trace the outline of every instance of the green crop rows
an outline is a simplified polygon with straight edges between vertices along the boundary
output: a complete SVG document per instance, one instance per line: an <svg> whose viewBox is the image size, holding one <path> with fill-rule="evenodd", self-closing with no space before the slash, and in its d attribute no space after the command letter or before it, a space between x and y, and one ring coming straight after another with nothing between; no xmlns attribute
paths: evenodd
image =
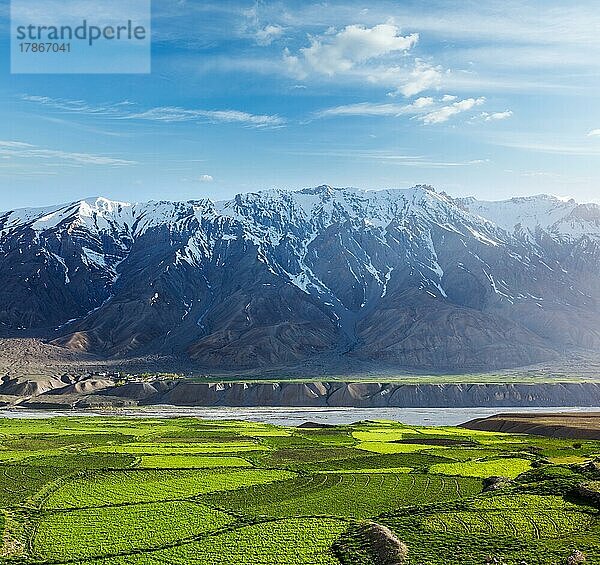
<svg viewBox="0 0 600 565"><path fill-rule="evenodd" d="M478 533L482 535L522 537L531 539L550 538L571 534L589 527L593 524L593 515L581 511L578 506L568 503L561 497L530 495L515 495L513 496L500 496L476 501L466 510L435 514L426 518L423 522L424 528L438 533L450 532L468 534Z"/></svg>
<svg viewBox="0 0 600 565"><path fill-rule="evenodd" d="M514 478L530 469L531 467L531 461L525 459L513 458L501 458L482 461L466 461L455 463L444 463L433 465L430 469L432 473L438 473L448 475L456 475L476 477L481 477L500 476L510 478Z"/></svg>
<svg viewBox="0 0 600 565"><path fill-rule="evenodd" d="M38 524L33 546L34 553L42 557L59 560L117 554L124 551L130 553L142 549L157 547L225 526L233 521L232 517L219 511L186 501L128 505L115 507L95 508L67 512L46 514ZM55 543L61 539L69 539L67 544Z"/></svg>
<svg viewBox="0 0 600 565"><path fill-rule="evenodd" d="M426 428L381 421L326 428L294 428L230 421L215 422L195 419L75 418L58 418L43 420L0 420L0 563L49 565L377 565L387 559L368 537L374 522L388 528L407 545L410 565L481 565L494 562L510 565L561 565L575 549L584 552L588 563L600 565L600 465L594 461L600 443L476 432L460 428Z"/></svg>
<svg viewBox="0 0 600 565"><path fill-rule="evenodd" d="M152 455L141 457L140 468L159 468L166 469L203 468L226 467L251 467L252 465L247 461L239 457L228 457L189 455Z"/></svg>
<svg viewBox="0 0 600 565"><path fill-rule="evenodd" d="M43 504L44 508L79 508L109 506L113 505L190 498L203 493L232 489L249 485L265 483L291 477L292 473L280 470L258 470L254 469L230 471L212 470L154 470L132 469L86 474L70 481L50 494Z"/></svg>
<svg viewBox="0 0 600 565"><path fill-rule="evenodd" d="M347 523L329 518L317 519L290 519L249 525L216 535L208 536L200 541L181 545L163 550L134 556L130 555L113 559L91 562L95 565L193 565L217 564L222 565L334 565L340 564L331 548L334 541L348 527Z"/></svg>
<svg viewBox="0 0 600 565"><path fill-rule="evenodd" d="M478 493L481 489L481 481L455 477L444 477L403 472L399 473L327 473L298 478L287 481L235 490L228 493L219 493L206 498L210 503L227 509L261 516L280 517L321 514L344 517L367 518L400 507L452 500Z"/></svg>

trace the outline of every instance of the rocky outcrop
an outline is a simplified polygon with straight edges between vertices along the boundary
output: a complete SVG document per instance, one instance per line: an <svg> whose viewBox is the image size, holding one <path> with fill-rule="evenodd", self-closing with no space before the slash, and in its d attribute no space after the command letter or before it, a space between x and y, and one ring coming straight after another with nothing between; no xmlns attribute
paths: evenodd
<svg viewBox="0 0 600 565"><path fill-rule="evenodd" d="M0 380L0 394L19 397L25 397L36 396L45 393L63 389L72 383L71 379L63 377L45 376L35 377L33 376L21 378L17 377L11 377L7 375Z"/></svg>

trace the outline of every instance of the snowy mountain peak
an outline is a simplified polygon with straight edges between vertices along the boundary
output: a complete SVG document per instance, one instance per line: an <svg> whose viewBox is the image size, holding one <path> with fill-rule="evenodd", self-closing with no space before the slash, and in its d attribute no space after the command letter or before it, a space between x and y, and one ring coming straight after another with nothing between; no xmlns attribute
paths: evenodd
<svg viewBox="0 0 600 565"><path fill-rule="evenodd" d="M377 191L323 186L298 191L272 190L241 194L224 201L201 200L128 203L98 197L52 207L18 210L0 215L0 331L48 333L57 345L104 355L165 352L186 355L212 366L230 365L241 367L297 361L326 352L368 360L383 359L419 367L456 367L484 362L497 367L545 359L569 347L600 348L600 207L542 195L497 202L453 198L426 185Z"/></svg>
<svg viewBox="0 0 600 565"><path fill-rule="evenodd" d="M84 199L79 204L79 213L81 216L92 217L96 215L105 215L110 214L117 215L122 214L124 210L130 211L133 204L110 200L104 197L96 197L94 198Z"/></svg>
<svg viewBox="0 0 600 565"><path fill-rule="evenodd" d="M417 217L440 224L469 224L493 238L493 232L500 230L511 236L535 237L536 233L543 232L553 237L600 237L600 207L595 204L579 204L574 201L546 195L513 198L505 201L480 201L472 197L454 199L428 185L418 185L408 189L364 190L321 185L297 191L271 190L237 195L229 200L215 202L205 199L183 202L161 201L134 204L97 197L57 206L21 209L0 215L0 235L4 236L14 230L29 228L37 232L77 227L99 233L111 232L141 234L162 225L170 225L175 229L181 229L189 220L219 216L247 224L258 224L269 230L283 231L289 222L311 225L313 229L345 221L351 221L384 228L392 222L405 222L408 218Z"/></svg>
<svg viewBox="0 0 600 565"><path fill-rule="evenodd" d="M297 192L302 194L317 195L326 195L330 196L336 192L341 192L348 189L341 188L337 187L333 187L329 185L324 184L316 187L312 187L303 189Z"/></svg>
<svg viewBox="0 0 600 565"><path fill-rule="evenodd" d="M530 238L535 238L537 234L545 233L551 237L576 239L586 236L600 239L600 207L596 204L579 204L573 199L565 199L549 195L538 195L527 197L519 197L503 201L481 201L471 198L456 201L470 212L488 220L510 234L516 234Z"/></svg>

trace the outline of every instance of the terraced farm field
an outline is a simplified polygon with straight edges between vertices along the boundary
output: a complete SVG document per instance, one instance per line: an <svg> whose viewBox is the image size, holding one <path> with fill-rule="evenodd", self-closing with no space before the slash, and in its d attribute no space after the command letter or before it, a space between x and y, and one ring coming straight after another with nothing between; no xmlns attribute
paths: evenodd
<svg viewBox="0 0 600 565"><path fill-rule="evenodd" d="M595 462L600 443L466 430L462 428L405 426L395 422L381 421L326 428L292 428L240 422L214 422L195 419L61 418L45 420L0 420L0 563L51 565L375 565L386 563L421 565L483 565L491 563L510 565L556 565L572 563L600 563L600 462ZM408 554L398 561L399 549L405 543Z"/></svg>
<svg viewBox="0 0 600 565"><path fill-rule="evenodd" d="M259 484L290 478L294 475L289 471L265 469L231 470L216 469L210 470L164 470L128 469L81 475L55 490L47 497L43 504L45 508L60 509L111 506L122 504L138 503L178 499L188 499L207 492L224 491L250 485Z"/></svg>
<svg viewBox="0 0 600 565"><path fill-rule="evenodd" d="M210 503L231 510L259 516L280 517L323 514L337 517L366 518L400 507L460 499L481 492L481 481L459 477L445 477L407 472L401 473L339 473L333 472L301 477L286 481L238 489L225 493L216 493L202 499Z"/></svg>
<svg viewBox="0 0 600 565"><path fill-rule="evenodd" d="M65 560L124 552L129 553L191 538L205 532L220 528L234 521L232 516L193 502L183 501L130 505L51 513L46 514L38 524L33 545L33 553L39 557L60 560ZM65 544L55 542L61 539L70 540Z"/></svg>

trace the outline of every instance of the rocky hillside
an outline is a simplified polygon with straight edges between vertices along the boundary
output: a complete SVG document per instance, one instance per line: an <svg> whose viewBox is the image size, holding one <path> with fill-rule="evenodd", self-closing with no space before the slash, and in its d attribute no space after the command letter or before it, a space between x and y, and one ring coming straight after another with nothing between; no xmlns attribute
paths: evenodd
<svg viewBox="0 0 600 565"><path fill-rule="evenodd" d="M293 365L322 358L332 365L354 361L430 370L471 370L518 366L551 360L571 351L598 350L600 341L600 207L544 196L489 202L452 198L423 185L405 190L363 191L322 186L298 191L269 191L239 195L228 201L121 203L99 198L49 208L18 210L0 215L0 337L18 338L35 335L73 352L113 359L159 354L182 359L198 367L238 370Z"/></svg>
<svg viewBox="0 0 600 565"><path fill-rule="evenodd" d="M124 381L115 375L97 375L32 378L4 377L0 379L0 408L17 408L52 409L123 408L139 406L203 406L254 407L308 407L321 408L344 407L370 408L445 407L499 407L534 406L561 407L568 406L595 407L600 404L600 382L510 383L461 384L457 383L434 384L428 383L415 384L392 382L329 382L325 381L303 382L219 382L205 383L183 378L154 377L135 378ZM529 422L523 429L477 428L514 433L534 433ZM493 419L475 420L473 429L482 422L481 426L504 426Z"/></svg>

